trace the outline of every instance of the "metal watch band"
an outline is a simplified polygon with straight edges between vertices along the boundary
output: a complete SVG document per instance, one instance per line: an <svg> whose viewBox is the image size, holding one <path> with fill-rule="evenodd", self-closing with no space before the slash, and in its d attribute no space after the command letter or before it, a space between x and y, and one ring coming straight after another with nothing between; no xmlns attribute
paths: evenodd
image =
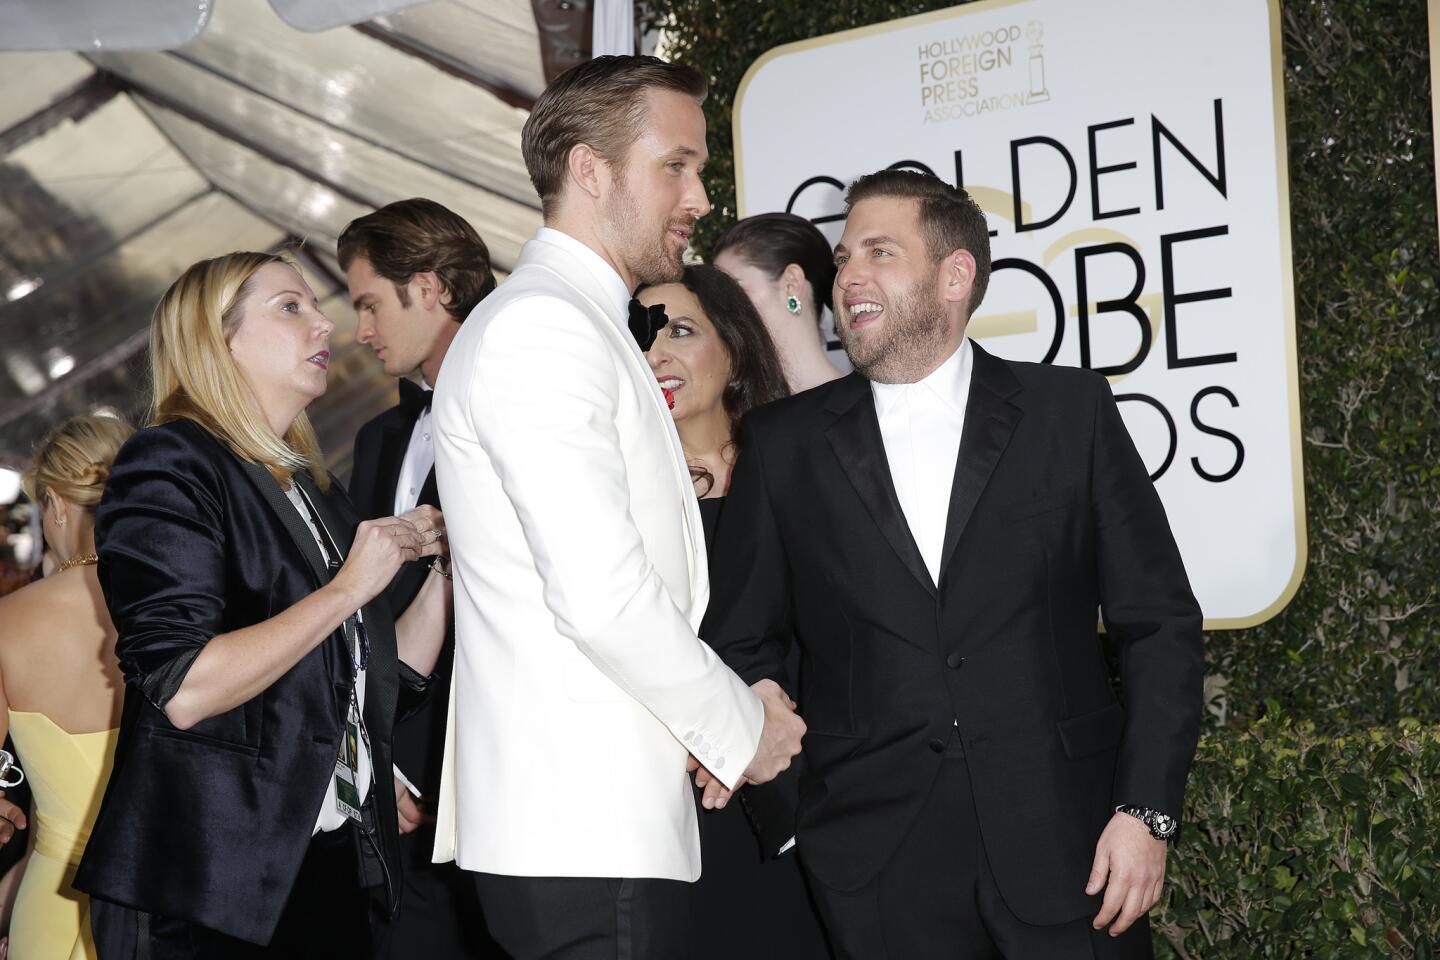
<svg viewBox="0 0 1440 960"><path fill-rule="evenodd" d="M1175 836L1178 830L1178 820L1168 815L1148 808L1131 805L1120 805L1116 811L1139 819L1147 827L1154 838L1163 841L1169 841Z"/></svg>

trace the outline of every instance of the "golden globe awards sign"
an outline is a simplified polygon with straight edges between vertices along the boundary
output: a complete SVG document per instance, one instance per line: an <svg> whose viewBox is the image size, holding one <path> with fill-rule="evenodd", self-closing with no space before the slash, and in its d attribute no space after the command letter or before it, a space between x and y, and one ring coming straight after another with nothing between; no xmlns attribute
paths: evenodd
<svg viewBox="0 0 1440 960"><path fill-rule="evenodd" d="M990 289L969 333L1000 357L1091 368L1108 376L1128 426L1164 502L1210 629L1258 624L1282 609L1298 587L1306 560L1278 10L1276 0L991 0L775 48L755 63L740 87L734 112L740 214L784 209L808 217L837 240L843 219L843 187L861 174L892 165L925 170L968 189L989 215L994 263Z"/></svg>

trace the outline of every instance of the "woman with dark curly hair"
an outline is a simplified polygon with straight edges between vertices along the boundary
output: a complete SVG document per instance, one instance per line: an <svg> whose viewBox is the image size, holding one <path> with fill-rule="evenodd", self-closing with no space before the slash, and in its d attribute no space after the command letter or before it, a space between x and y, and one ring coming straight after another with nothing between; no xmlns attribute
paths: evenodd
<svg viewBox="0 0 1440 960"><path fill-rule="evenodd" d="M700 503L707 545L713 543L733 465L740 454L740 426L748 411L789 394L777 350L758 313L736 280L714 266L688 265L680 282L641 288L632 307L631 325L668 400ZM738 804L707 810L701 821L702 876L692 889L691 922L698 935L691 941L691 960L733 956L733 943L712 933L733 927L737 918L747 918L743 935L747 956L753 959L822 960L830 955L794 853L777 858L778 850L762 850Z"/></svg>

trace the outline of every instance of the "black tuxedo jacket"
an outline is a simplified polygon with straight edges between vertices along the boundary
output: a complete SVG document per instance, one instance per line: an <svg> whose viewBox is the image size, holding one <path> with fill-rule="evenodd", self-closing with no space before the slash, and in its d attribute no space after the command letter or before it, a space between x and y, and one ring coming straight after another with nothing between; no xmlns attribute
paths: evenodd
<svg viewBox="0 0 1440 960"><path fill-rule="evenodd" d="M209 638L269 619L318 589L330 576L306 523L266 469L244 462L196 422L180 420L139 431L120 449L97 513L98 576L118 635L117 652L127 684L112 776L73 885L83 892L136 909L192 922L251 942L266 943L271 938L308 846L333 769L354 680L344 632L339 629L253 700L181 731L162 712ZM392 616L382 596L362 610L371 648L364 715L375 770L389 774L391 727L403 686L414 699L426 682L397 659ZM371 789L378 825L373 842L362 843L363 885L385 885L392 914L397 905L399 872L396 812L390 778L383 775ZM324 496L306 475L296 476L341 550L348 551L358 521L341 486Z"/></svg>
<svg viewBox="0 0 1440 960"><path fill-rule="evenodd" d="M997 360L974 344L973 378L950 500L938 588L928 573L895 494L869 383L856 374L759 409L749 415L711 565L713 593L701 635L747 682L779 674L784 639L792 630L801 645L806 734L797 815L798 847L809 869L829 887L853 891L874 878L909 829L954 738L963 744L987 856L1009 907L1025 922L1052 925L1095 913L1097 903L1083 893L1098 837L1119 803L1134 803L1178 815L1199 729L1202 676L1201 619L1164 512L1104 379L1086 371ZM1097 629L1097 610L1119 648L1124 706L1111 689Z"/></svg>
<svg viewBox="0 0 1440 960"><path fill-rule="evenodd" d="M353 504L363 520L391 516L404 458L417 419L423 407L420 388L407 380L401 382L401 402L360 427L354 442L351 477L348 487ZM393 743L395 763L420 789L424 797L438 797L454 644L453 629L448 627L426 702L396 724ZM400 616L414 600L429 573L428 561L405 564L384 593L395 616ZM432 467L421 488L418 503L440 507L436 477Z"/></svg>

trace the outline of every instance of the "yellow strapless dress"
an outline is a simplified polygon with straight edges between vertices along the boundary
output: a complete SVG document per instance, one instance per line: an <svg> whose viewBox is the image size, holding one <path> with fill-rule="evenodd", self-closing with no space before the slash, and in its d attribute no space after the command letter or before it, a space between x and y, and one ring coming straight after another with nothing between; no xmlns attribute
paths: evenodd
<svg viewBox="0 0 1440 960"><path fill-rule="evenodd" d="M91 935L88 897L71 889L71 882L93 825L111 770L118 729L71 735L43 714L10 710L9 717L11 735L32 792L34 806L30 827L36 831L35 846L18 892L10 930L9 956L22 960L95 960L97 954Z"/></svg>

